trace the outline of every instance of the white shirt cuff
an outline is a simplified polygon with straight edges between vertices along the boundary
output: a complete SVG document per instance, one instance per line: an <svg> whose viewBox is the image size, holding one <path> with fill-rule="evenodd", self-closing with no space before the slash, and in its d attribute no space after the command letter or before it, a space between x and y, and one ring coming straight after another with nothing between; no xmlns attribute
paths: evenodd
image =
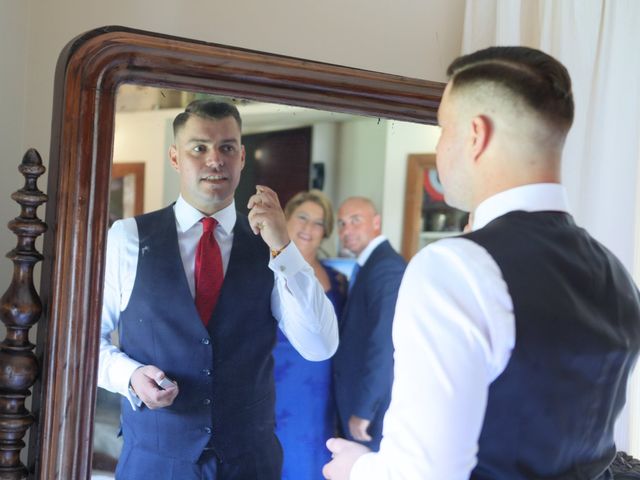
<svg viewBox="0 0 640 480"><path fill-rule="evenodd" d="M308 265L301 253L292 241L291 241L280 254L270 260L269 267L278 276L283 276L284 278L288 278L294 275L304 268L308 266Z"/></svg>

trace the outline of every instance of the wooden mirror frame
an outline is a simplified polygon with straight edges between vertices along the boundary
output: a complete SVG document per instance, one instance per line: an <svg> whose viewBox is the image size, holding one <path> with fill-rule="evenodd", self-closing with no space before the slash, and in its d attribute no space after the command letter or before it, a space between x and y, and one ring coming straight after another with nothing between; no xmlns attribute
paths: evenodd
<svg viewBox="0 0 640 480"><path fill-rule="evenodd" d="M112 160L115 104L118 85L127 83L211 93L413 122L434 124L438 105L444 88L443 84L280 56L117 27L104 27L89 32L71 41L61 54L56 69L48 182L46 219L49 229L45 237L41 287L44 315L39 324L37 354L41 363L40 376L34 388L33 410L38 421L30 433L29 467L32 479L89 479L97 373L110 173Z"/></svg>

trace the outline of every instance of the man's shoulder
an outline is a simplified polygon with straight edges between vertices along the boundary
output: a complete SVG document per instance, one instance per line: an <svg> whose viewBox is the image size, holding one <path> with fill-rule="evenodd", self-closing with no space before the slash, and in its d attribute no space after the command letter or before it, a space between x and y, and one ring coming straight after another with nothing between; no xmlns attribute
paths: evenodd
<svg viewBox="0 0 640 480"><path fill-rule="evenodd" d="M175 219L175 214L173 208L173 204L165 207L157 210L141 214L131 218L131 219L137 223L151 222L160 221L165 221L168 219Z"/></svg>
<svg viewBox="0 0 640 480"><path fill-rule="evenodd" d="M388 240L384 240L374 249L366 263L371 265L372 267L376 266L396 266L404 269L407 263L405 259L393 248Z"/></svg>

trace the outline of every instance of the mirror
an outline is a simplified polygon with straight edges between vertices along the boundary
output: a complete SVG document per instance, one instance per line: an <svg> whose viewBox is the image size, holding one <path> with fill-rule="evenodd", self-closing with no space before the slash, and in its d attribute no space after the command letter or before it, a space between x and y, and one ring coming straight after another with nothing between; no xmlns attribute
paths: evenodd
<svg viewBox="0 0 640 480"><path fill-rule="evenodd" d="M31 432L29 462L36 478L89 478L92 436L104 261L117 88L125 82L282 104L419 123L435 123L437 105L444 89L440 84L231 48L115 27L105 27L87 33L71 42L62 53L57 68L55 86L46 221L50 228L45 238L41 290L45 313L38 330L37 354L41 361L40 379L34 389L33 409L38 417L38 424Z"/></svg>
<svg viewBox="0 0 640 480"><path fill-rule="evenodd" d="M247 151L246 163L236 195L236 209L241 210L246 203L242 181L248 182L248 190L252 192L256 182L268 185L278 184L277 190L283 206L293 194L309 188L313 184L325 192L335 206L347 196L356 194L370 197L382 208L389 197L398 195L405 177L397 175L397 185L385 185L385 171L398 169L396 158L404 159L409 151L432 149L440 130L436 127L300 107L215 96L215 100L236 103L243 121L243 143ZM138 172L147 172L143 186L130 187L129 197L140 199L136 193L145 188L144 212L157 210L175 201L178 195L178 176L167 160L167 152L173 141L171 123L190 101L205 95L129 84L123 84L118 90L116 101L110 217L122 217L121 202L112 201L123 197L115 180L138 165ZM93 473L102 475L113 474L122 442L116 435L119 428L119 395L98 389L94 428ZM281 389L282 367L281 347L291 354L286 346L278 344L275 351L277 405L276 420L280 420L281 408L303 398L304 389L291 385L286 390L286 398ZM351 262L343 258L335 258L339 253L336 232L322 243L318 257L337 267L345 266L344 274L350 272ZM323 398L329 399L330 391L320 386L314 398L317 405ZM288 409L286 424L299 423ZM316 370L316 383L323 385L321 373L329 370ZM317 451L324 451L323 438L318 442ZM276 152L280 139L286 140L282 148ZM313 167L323 172L322 179L315 174ZM288 444L283 440L284 453L286 458ZM307 429L317 425L310 420ZM301 144L310 146L301 149Z"/></svg>

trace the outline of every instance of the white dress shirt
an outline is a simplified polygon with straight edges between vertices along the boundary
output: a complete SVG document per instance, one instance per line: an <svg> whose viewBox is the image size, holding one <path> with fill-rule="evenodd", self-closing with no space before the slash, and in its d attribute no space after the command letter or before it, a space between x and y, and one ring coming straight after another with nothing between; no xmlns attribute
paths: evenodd
<svg viewBox="0 0 640 480"><path fill-rule="evenodd" d="M308 265L292 241L276 258L270 260L269 267L274 273L274 286L271 296L271 310L280 328L294 347L304 358L314 361L325 360L334 354L338 345L338 328L334 309L315 276L313 269ZM128 388L131 375L141 364L128 356L111 342L111 332L117 330L120 314L127 306L135 283L139 248L137 224L132 217L114 223L108 234L101 331L98 386L127 396L134 408L140 401L130 393ZM191 293L195 297L194 269L196 248L202 233L202 213L190 205L180 196L174 206L180 253ZM233 231L236 221L235 203L212 215L219 222L214 234L220 248L225 275L228 265L234 236Z"/></svg>
<svg viewBox="0 0 640 480"><path fill-rule="evenodd" d="M400 287L393 326L393 338L395 349L394 380L391 403L384 420L383 436L380 451L360 457L351 471L350 480L415 480L467 480L477 461L478 440L483 422L489 386L505 369L515 344L515 323L512 300L498 265L483 247L470 240L459 238L442 239L425 247L410 261ZM536 184L516 188L500 193L482 202L475 211L473 229L481 228L494 219L511 211L568 211L564 188L557 184Z"/></svg>

